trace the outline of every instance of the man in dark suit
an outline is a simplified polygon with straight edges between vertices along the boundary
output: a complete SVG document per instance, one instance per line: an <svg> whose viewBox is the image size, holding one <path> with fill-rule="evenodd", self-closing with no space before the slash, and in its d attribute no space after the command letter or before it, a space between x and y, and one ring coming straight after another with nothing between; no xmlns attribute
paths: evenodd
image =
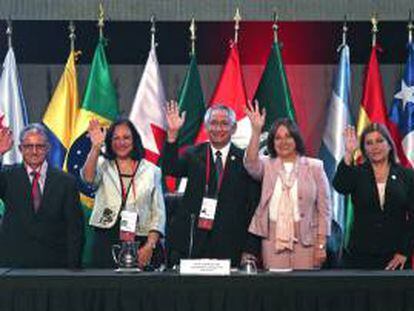
<svg viewBox="0 0 414 311"><path fill-rule="evenodd" d="M50 146L46 132L43 126L39 124L30 124L20 133L20 143L19 148L23 158L23 163L13 166L3 168L0 173L0 198L4 201L5 209L2 225L0 229L0 266L24 268L79 268L81 263L81 252L83 244L83 222L82 213L79 207L79 194L77 190L75 178L63 172L48 165L46 159ZM0 131L0 154L2 155L10 149L13 143L10 130L3 127Z"/></svg>
<svg viewBox="0 0 414 311"><path fill-rule="evenodd" d="M185 193L181 203L173 218L168 235L170 251L170 264L176 264L180 258L208 258L231 259L233 266L238 266L247 235L247 229L259 195L259 185L250 178L243 166L243 160L244 152L229 141L236 128L235 112L226 106L217 105L210 108L206 113L204 121L209 142L189 148L183 155L179 156L176 142L179 130L184 123L185 115L180 116L178 110L177 103L172 101L167 106L167 120L168 124L167 139L163 152L162 168L164 174L180 177L187 177L188 181Z"/></svg>

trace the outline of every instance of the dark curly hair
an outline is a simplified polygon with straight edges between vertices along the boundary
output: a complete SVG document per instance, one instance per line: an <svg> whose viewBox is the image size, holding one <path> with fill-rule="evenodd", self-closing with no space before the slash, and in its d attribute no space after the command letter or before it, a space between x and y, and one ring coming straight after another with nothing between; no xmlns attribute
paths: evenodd
<svg viewBox="0 0 414 311"><path fill-rule="evenodd" d="M278 156L276 151L274 147L274 141L276 133L280 126L285 126L293 139L294 139L296 147L296 152L300 155L305 155L305 146L299 130L296 124L291 120L287 118L282 118L274 121L269 131L267 142L267 149L269 154L271 158L275 158Z"/></svg>
<svg viewBox="0 0 414 311"><path fill-rule="evenodd" d="M116 127L122 125L126 125L130 129L132 136L133 142L133 147L130 154L131 159L136 160L141 160L144 156L145 153L140 136L138 132L132 122L128 118L122 117L118 119L113 123L112 123L107 132L105 139L105 144L106 150L104 155L107 159L112 160L116 159L116 155L112 148L112 141Z"/></svg>

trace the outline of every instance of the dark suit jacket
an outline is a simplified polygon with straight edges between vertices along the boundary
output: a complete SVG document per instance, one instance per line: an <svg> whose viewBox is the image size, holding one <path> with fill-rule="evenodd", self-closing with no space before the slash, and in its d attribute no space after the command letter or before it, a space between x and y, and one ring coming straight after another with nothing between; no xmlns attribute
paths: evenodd
<svg viewBox="0 0 414 311"><path fill-rule="evenodd" d="M385 202L383 211L380 207L379 197L374 174L371 164L367 163L356 166L348 166L342 161L339 165L335 176L333 180L333 186L338 192L351 195L353 206L354 204L354 222L351 235L350 244L350 249L351 253L360 254L368 254L382 256L392 255L398 252L407 256L411 255L414 226L412 220L412 215L414 204L414 175L413 171L396 164L391 166L386 186L385 195Z"/></svg>
<svg viewBox="0 0 414 311"><path fill-rule="evenodd" d="M218 197L218 203L213 228L210 232L197 228L198 218L205 190L206 178L206 159L208 144L202 144L188 149L183 156L179 157L177 145L166 143L164 148L162 164L163 173L177 177L188 177L187 187L184 196L172 222L168 236L172 249L180 253L183 258L187 257L189 247L191 218L194 217L194 241L192 253L192 257L227 258L232 259L232 265L238 265L247 234L247 228L260 196L260 184L254 181L247 173L243 166L243 151L231 144L224 171L222 185ZM212 170L210 176L215 176ZM210 162L213 163L212 155Z"/></svg>
<svg viewBox="0 0 414 311"><path fill-rule="evenodd" d="M17 165L5 168L0 173L0 198L5 202L5 212L0 230L0 264L9 267L40 267L49 268L60 267L75 268L80 267L83 242L83 218L81 209L79 205L79 194L77 190L75 178L68 174L49 166L47 172L41 205L38 211L34 212L31 196L31 184L24 165Z"/></svg>

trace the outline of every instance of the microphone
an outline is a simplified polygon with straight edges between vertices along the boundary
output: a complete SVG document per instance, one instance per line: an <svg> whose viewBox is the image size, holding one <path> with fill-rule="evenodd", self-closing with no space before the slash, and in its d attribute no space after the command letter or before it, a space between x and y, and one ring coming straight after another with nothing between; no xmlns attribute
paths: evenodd
<svg viewBox="0 0 414 311"><path fill-rule="evenodd" d="M192 258L192 254L194 241L194 232L195 218L195 214L193 213L191 213L190 218L190 230L189 232L190 238L188 250L188 257L189 259Z"/></svg>

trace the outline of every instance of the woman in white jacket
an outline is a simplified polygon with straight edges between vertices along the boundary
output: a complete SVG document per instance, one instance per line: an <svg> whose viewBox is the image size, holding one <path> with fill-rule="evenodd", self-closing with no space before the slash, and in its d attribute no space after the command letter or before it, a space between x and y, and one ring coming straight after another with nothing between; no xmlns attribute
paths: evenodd
<svg viewBox="0 0 414 311"><path fill-rule="evenodd" d="M88 130L92 145L91 149L82 171L82 177L84 181L95 186L97 190L94 205L89 224L95 228L94 242L92 252L92 262L94 267L113 267L114 263L111 254L111 246L122 240L134 240L140 242L140 247L138 253L138 264L141 268L148 266L158 266L162 261L163 253L158 240L164 235L164 231L166 215L161 183L161 172L158 167L144 159L144 150L138 133L133 124L127 119L120 119L112 124L106 134L106 129L101 126L98 120L91 120ZM132 222L136 232L131 232L120 230L121 214ZM105 153L101 152L101 146L105 146Z"/></svg>

